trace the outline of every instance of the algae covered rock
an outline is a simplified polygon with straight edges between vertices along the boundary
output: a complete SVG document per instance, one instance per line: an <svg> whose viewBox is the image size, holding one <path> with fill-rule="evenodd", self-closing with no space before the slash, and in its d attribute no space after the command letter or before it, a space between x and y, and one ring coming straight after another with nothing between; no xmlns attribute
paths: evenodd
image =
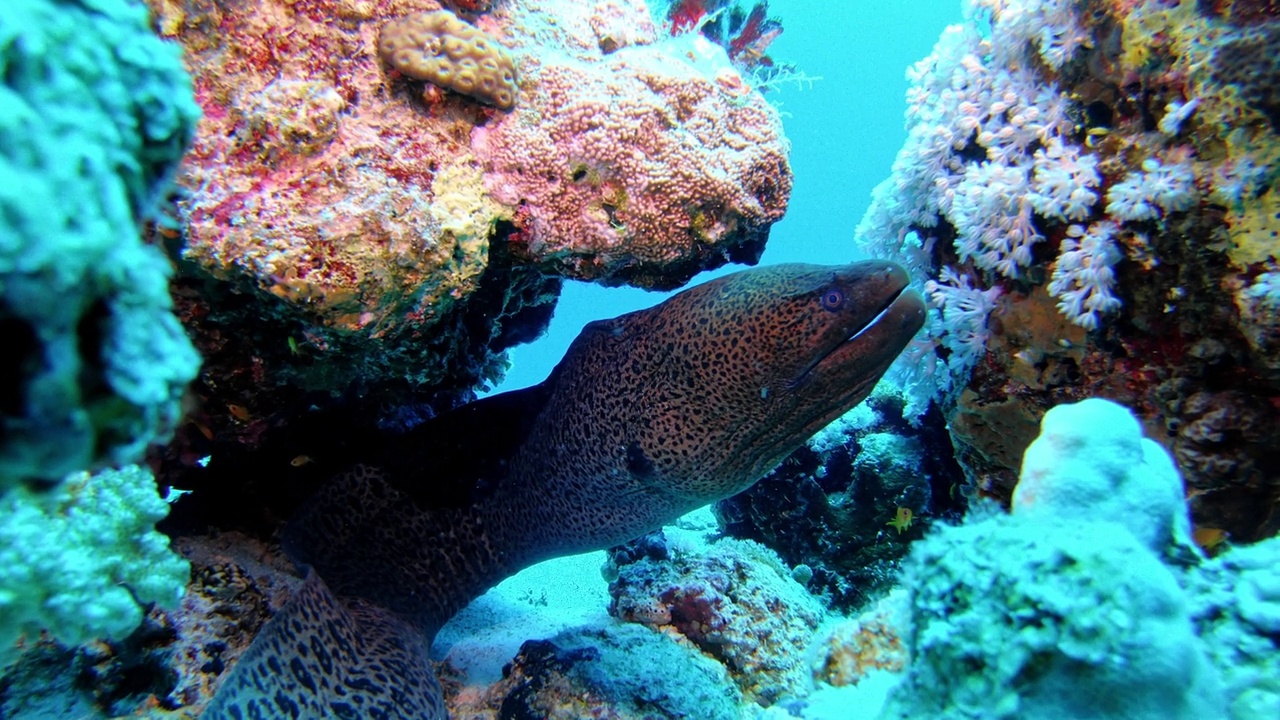
<svg viewBox="0 0 1280 720"><path fill-rule="evenodd" d="M199 113L177 48L159 40L150 32L146 7L128 0L71 1L7 0L0 22L0 339L0 491L22 479L56 481L72 471L136 460L147 445L169 435L179 414L179 395L198 370L198 358L172 311L168 290L169 262L158 249L141 243L141 229L191 139Z"/></svg>
<svg viewBox="0 0 1280 720"><path fill-rule="evenodd" d="M690 647L675 643L654 630L631 624L615 624L567 631L547 640L526 642L508 668L507 677L490 693L492 702L500 707L498 717L567 720L588 717L606 717L621 720L645 720L656 717L731 720L739 717L740 695L723 667Z"/></svg>

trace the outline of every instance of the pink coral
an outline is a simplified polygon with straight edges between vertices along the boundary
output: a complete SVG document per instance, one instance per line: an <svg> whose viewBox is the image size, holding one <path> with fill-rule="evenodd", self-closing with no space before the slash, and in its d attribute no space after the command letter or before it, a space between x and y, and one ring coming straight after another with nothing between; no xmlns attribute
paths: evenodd
<svg viewBox="0 0 1280 720"><path fill-rule="evenodd" d="M433 204L434 170L448 158L466 156L465 142L450 139L450 122L482 122L488 111L461 97L441 109L452 116L446 121L424 122L422 111L389 80L376 55L381 7L342 0L265 0L242 12L227 12L214 3L183 10L152 0L162 27L175 26L177 39L184 44L204 118L181 180L189 189L187 258L219 277L249 277L255 284L315 313L331 326L361 332L391 324L429 325L418 313L441 298L469 294L486 261L482 253L459 248L461 241L438 230L440 212ZM450 266L459 255L467 258L460 272ZM436 3L412 3L432 10Z"/></svg>
<svg viewBox="0 0 1280 720"><path fill-rule="evenodd" d="M783 217L791 185L787 146L776 111L758 94L741 95L721 75L735 72L726 61L714 63L724 52L699 39L681 38L669 42L684 49L683 55L662 44L623 48L593 63L558 57L529 68L520 107L494 126L474 130L472 148L485 164L487 189L497 201L522 208L516 215L523 242L517 250L547 270L584 279L623 278L642 285L673 286L719 255L751 261L761 248L770 224ZM684 277L656 278L655 269L674 264L690 268ZM734 256L742 248L748 256Z"/></svg>

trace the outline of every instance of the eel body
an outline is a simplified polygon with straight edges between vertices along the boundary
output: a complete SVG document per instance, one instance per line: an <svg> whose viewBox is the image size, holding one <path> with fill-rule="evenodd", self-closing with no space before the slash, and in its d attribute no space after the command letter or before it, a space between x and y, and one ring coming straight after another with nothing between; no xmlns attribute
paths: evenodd
<svg viewBox="0 0 1280 720"><path fill-rule="evenodd" d="M925 320L924 303L901 268L882 260L841 266L781 265L741 271L691 288L650 309L587 325L547 380L533 388L494 396L444 414L370 452L368 460L331 480L288 526L284 548L309 573L302 589L265 627L225 681L203 718L446 718L441 691L426 659L431 638L454 613L503 579L543 559L614 546L650 531L695 508L747 489L818 430L863 400Z"/></svg>

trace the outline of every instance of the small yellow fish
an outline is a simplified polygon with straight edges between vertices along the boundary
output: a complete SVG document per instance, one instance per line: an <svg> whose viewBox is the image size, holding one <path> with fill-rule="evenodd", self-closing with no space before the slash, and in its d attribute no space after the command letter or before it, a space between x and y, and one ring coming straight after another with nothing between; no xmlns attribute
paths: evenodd
<svg viewBox="0 0 1280 720"><path fill-rule="evenodd" d="M910 508L904 507L898 507L895 518L886 524L896 528L899 534L904 530L909 528L913 521L913 512Z"/></svg>
<svg viewBox="0 0 1280 720"><path fill-rule="evenodd" d="M314 462L313 458L304 454L300 454L292 459L290 462L291 466L296 467L301 467Z"/></svg>

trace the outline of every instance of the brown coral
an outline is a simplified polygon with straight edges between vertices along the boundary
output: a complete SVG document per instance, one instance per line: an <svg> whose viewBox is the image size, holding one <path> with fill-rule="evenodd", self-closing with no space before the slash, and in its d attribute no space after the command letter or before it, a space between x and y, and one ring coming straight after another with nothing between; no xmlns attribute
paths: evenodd
<svg viewBox="0 0 1280 720"><path fill-rule="evenodd" d="M817 661L814 665L814 679L838 687L856 685L870 673L877 670L900 672L906 665L907 653L902 641L902 634L908 608L905 595L900 591L895 591L858 616L835 626L824 640L820 641L816 649Z"/></svg>
<svg viewBox="0 0 1280 720"><path fill-rule="evenodd" d="M387 23L382 29L379 40L379 55L388 65L408 77L426 81L506 110L514 108L517 91L515 65L510 55L491 37L461 20L451 12L441 11L415 13Z"/></svg>

